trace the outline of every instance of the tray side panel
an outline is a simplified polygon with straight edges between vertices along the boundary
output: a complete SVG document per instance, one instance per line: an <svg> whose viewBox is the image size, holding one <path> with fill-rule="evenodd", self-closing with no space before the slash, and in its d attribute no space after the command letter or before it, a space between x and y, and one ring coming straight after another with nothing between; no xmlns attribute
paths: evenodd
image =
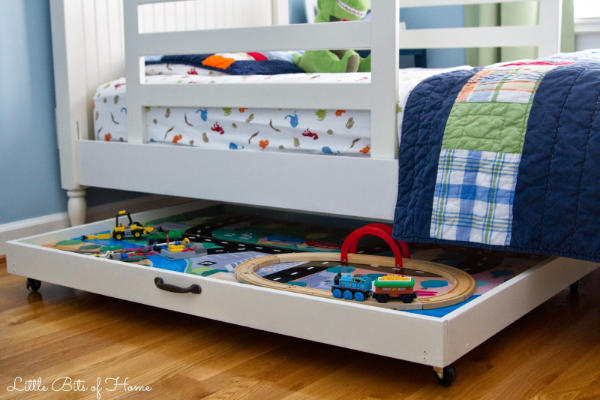
<svg viewBox="0 0 600 400"><path fill-rule="evenodd" d="M117 298L244 326L419 363L437 366L442 364L444 331L442 320L334 300L303 295L155 269L45 248L25 243L11 242L9 246L8 271L15 274ZM156 276L162 277L165 282L186 287L196 282L202 289L202 294L175 294L157 289L153 283Z"/></svg>
<svg viewBox="0 0 600 400"><path fill-rule="evenodd" d="M444 365L450 364L489 338L573 283L596 269L599 265L592 262L563 258L554 258L546 263L536 266L501 285L446 316L446 336Z"/></svg>
<svg viewBox="0 0 600 400"><path fill-rule="evenodd" d="M114 217L83 225L80 225L27 237L15 240L14 243L24 243L38 245L42 246L49 243L80 237L91 233L114 229L115 221ZM136 220L147 221L175 215L191 211L200 210L214 205L218 203L200 200L190 200L190 202L173 206L141 212L136 212L134 215Z"/></svg>

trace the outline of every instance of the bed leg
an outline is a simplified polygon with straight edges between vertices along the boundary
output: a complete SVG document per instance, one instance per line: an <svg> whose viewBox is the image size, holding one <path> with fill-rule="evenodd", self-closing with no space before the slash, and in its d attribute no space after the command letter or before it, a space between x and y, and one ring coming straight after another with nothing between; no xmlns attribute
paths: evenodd
<svg viewBox="0 0 600 400"><path fill-rule="evenodd" d="M85 197L86 193L85 189L78 189L74 190L68 190L67 193L68 199L68 203L67 210L71 226L74 226L84 224L86 219L87 203Z"/></svg>
<svg viewBox="0 0 600 400"><path fill-rule="evenodd" d="M433 367L434 372L434 376L437 382L441 385L447 387L453 383L456 378L456 371L455 366L451 365L443 368Z"/></svg>

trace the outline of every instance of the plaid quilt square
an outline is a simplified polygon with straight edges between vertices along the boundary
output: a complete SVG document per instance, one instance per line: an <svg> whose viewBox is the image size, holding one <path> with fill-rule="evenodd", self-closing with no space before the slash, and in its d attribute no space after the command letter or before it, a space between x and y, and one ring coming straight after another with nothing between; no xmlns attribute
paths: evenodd
<svg viewBox="0 0 600 400"><path fill-rule="evenodd" d="M532 65L528 64L520 65L515 65L509 64L509 65L483 69L473 76L467 84L462 89L457 98L456 102L466 102L477 103L486 102L509 103L522 103L527 104L531 102L534 94L540 81L547 72L556 67L556 65Z"/></svg>
<svg viewBox="0 0 600 400"><path fill-rule="evenodd" d="M476 242L491 245L510 245L512 225L512 209L517 176L521 155L510 153L500 153L470 150L443 149L440 154L433 204L430 228L430 237L444 240Z"/></svg>

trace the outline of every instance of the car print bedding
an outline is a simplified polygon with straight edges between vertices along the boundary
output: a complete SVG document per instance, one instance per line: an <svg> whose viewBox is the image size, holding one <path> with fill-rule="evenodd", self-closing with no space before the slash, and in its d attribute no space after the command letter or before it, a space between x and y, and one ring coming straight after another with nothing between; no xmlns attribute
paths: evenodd
<svg viewBox="0 0 600 400"><path fill-rule="evenodd" d="M148 140L152 143L165 143L221 150L281 151L353 156L368 156L370 152L370 112L359 110L331 109L268 109L237 107L213 108L202 107L200 98L198 107L146 107L146 124L148 131ZM159 63L146 66L146 84L196 84L219 85L265 82L306 83L370 82L370 73L336 74L307 74L303 73L267 75L230 75L187 65ZM98 88L93 101L95 139L107 141L127 141L126 83L124 77L102 85ZM410 92L420 81L437 73L448 71L450 69L428 69L412 68L400 70L398 113L398 132L401 133L403 107Z"/></svg>
<svg viewBox="0 0 600 400"><path fill-rule="evenodd" d="M447 243L561 256L600 261L600 58L600 51L587 51L534 60L496 64L488 67L450 72L426 79L413 90L406 105L399 156L399 187L394 226L394 236L405 241Z"/></svg>

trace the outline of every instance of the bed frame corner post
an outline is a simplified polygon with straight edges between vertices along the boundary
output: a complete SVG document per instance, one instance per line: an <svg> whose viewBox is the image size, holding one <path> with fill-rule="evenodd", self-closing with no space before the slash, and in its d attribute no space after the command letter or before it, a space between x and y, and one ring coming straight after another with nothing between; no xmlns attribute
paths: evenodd
<svg viewBox="0 0 600 400"><path fill-rule="evenodd" d="M562 16L563 0L539 0L539 24L540 34L539 57L547 57L560 52L561 48L562 20Z"/></svg>
<svg viewBox="0 0 600 400"><path fill-rule="evenodd" d="M84 224L86 217L86 191L79 181L79 171L77 149L77 140L89 138L87 108L88 104L85 80L85 47L82 30L83 24L73 15L81 15L81 1L51 0L50 4L56 107L55 111L57 140L58 144L62 188L66 190L68 198L67 207L68 216L72 225Z"/></svg>
<svg viewBox="0 0 600 400"><path fill-rule="evenodd" d="M289 24L289 7L288 0L271 0L271 8L272 22L271 20L272 25L285 25Z"/></svg>
<svg viewBox="0 0 600 400"><path fill-rule="evenodd" d="M399 58L399 0L372 0L371 47L372 52L371 67L371 157L381 159L392 159L397 157L398 146L397 123L397 114L396 109L398 100Z"/></svg>
<svg viewBox="0 0 600 400"><path fill-rule="evenodd" d="M68 202L67 207L67 211L69 219L71 226L83 225L86 221L87 210L86 191L84 188L74 190L67 190Z"/></svg>
<svg viewBox="0 0 600 400"><path fill-rule="evenodd" d="M126 101L127 115L128 142L138 144L146 142L147 134L145 122L146 114L143 108L143 104L142 85L145 81L144 57L140 57L138 50L139 27L138 0L128 0L123 3L124 10L125 46L125 67L127 87L127 97Z"/></svg>

